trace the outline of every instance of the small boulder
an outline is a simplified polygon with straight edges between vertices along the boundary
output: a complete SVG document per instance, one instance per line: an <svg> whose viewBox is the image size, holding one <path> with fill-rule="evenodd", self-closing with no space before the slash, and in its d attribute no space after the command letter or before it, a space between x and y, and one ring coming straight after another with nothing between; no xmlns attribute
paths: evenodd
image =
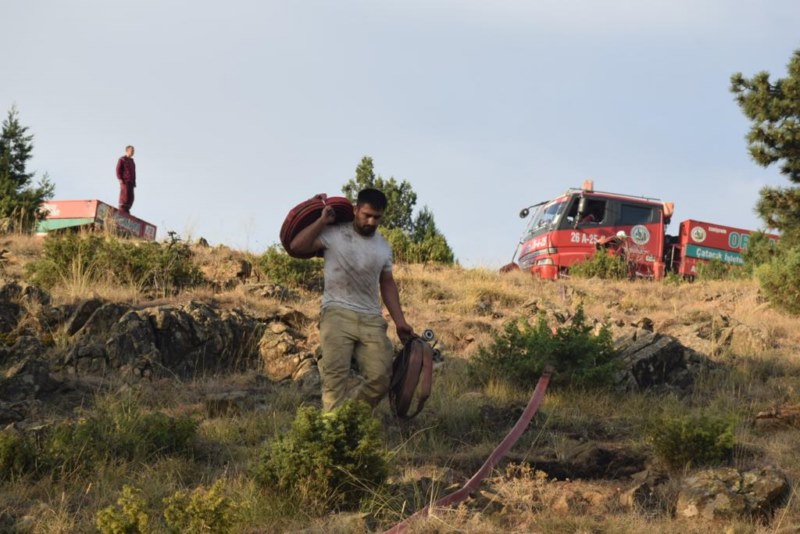
<svg viewBox="0 0 800 534"><path fill-rule="evenodd" d="M768 518L785 498L790 488L783 474L770 467L743 472L733 468L708 469L686 478L683 482L678 498L676 512L678 516L689 518L716 519L726 519L747 517Z"/></svg>
<svg viewBox="0 0 800 534"><path fill-rule="evenodd" d="M55 391L60 387L61 383L50 376L47 362L34 359L26 359L8 370L5 374L5 378L0 381L0 397L6 401L16 402L36 398Z"/></svg>

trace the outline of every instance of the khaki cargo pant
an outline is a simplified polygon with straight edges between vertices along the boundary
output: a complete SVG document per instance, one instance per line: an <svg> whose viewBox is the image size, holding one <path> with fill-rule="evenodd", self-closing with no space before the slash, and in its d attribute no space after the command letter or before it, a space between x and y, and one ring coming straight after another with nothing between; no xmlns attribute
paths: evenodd
<svg viewBox="0 0 800 534"><path fill-rule="evenodd" d="M320 336L322 355L318 363L321 378L323 411L330 411L346 400L352 398L366 401L372 406L377 405L389 389L393 355L393 347L386 333L388 324L382 316L368 315L337 307L330 307L322 311L320 322ZM348 381L351 363L354 357L365 380L355 387L348 389Z"/></svg>

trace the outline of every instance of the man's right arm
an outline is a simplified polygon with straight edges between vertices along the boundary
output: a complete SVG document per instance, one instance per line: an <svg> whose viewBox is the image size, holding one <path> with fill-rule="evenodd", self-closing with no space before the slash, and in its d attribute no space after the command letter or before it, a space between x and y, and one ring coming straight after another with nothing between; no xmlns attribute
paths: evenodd
<svg viewBox="0 0 800 534"><path fill-rule="evenodd" d="M123 165L123 160L121 157L118 161L116 168L116 174L119 181L123 181L123 176L124 172Z"/></svg>
<svg viewBox="0 0 800 534"><path fill-rule="evenodd" d="M313 254L325 248L319 237L322 232L327 225L335 222L335 212L332 206L325 206L319 218L296 235L289 245L293 252L300 254Z"/></svg>

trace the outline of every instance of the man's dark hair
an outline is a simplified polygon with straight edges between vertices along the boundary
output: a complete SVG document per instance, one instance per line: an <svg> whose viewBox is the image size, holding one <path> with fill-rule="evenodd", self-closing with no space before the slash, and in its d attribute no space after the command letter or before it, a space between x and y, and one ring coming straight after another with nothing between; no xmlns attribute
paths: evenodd
<svg viewBox="0 0 800 534"><path fill-rule="evenodd" d="M374 209L382 211L386 209L388 203L385 194L380 190L372 188L368 188L360 191L357 197L357 204L358 206L366 204L370 205Z"/></svg>

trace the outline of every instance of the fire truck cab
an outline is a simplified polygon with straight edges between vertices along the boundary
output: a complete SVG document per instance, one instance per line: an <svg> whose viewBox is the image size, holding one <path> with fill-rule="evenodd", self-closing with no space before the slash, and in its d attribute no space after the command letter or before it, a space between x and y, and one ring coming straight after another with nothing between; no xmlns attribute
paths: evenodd
<svg viewBox="0 0 800 534"><path fill-rule="evenodd" d="M664 274L664 230L672 214L672 205L655 199L594 191L592 181L586 181L581 189L570 189L554 200L539 203L521 211L520 217L531 217L518 247L518 263L521 269L529 271L542 278L555 279L567 272L572 264L584 261L593 255L597 249L610 246L617 254L624 255L634 270L634 274L659 278Z"/></svg>

